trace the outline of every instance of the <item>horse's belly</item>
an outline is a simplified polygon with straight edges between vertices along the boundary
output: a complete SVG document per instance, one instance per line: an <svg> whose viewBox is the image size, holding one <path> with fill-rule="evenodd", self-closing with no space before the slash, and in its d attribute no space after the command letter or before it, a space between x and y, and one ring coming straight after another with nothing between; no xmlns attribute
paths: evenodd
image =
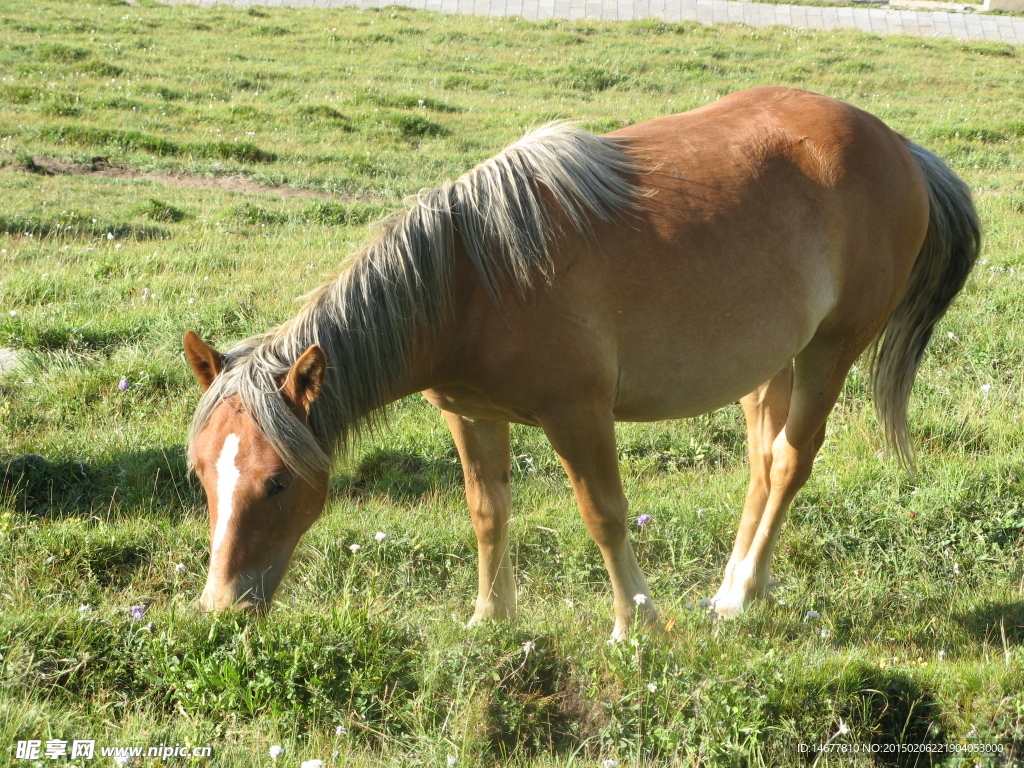
<svg viewBox="0 0 1024 768"><path fill-rule="evenodd" d="M614 409L616 421L655 421L695 417L713 411L735 402L765 382L789 364L790 358L776 357L770 360L759 360L741 374L717 375L713 369L705 369L699 372L682 370L661 375L634 376L632 381L617 393Z"/></svg>
<svg viewBox="0 0 1024 768"><path fill-rule="evenodd" d="M649 324L643 332L627 334L621 339L618 350L618 371L613 410L618 421L651 421L697 416L733 403L765 382L785 367L811 341L822 315L805 307L784 309L777 305L770 311L757 312L757 317L717 318L717 322L698 323L692 316L683 324L666 324L657 332Z"/></svg>

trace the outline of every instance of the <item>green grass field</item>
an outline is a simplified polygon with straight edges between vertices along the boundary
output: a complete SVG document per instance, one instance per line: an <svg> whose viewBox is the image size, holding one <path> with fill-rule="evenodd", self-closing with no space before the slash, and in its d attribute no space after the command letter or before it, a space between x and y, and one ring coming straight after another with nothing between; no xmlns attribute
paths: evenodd
<svg viewBox="0 0 1024 768"><path fill-rule="evenodd" d="M377 12L169 7L154 4L6 0L0 12L0 342L17 356L0 385L0 764L109 765L99 746L207 745L212 760L140 758L135 765L298 766L304 759L351 765L720 766L1024 765L1024 119L1024 51L1001 45L731 26L542 22L449 17L396 9ZM193 606L206 575L207 523L202 491L186 471L183 442L198 392L180 346L188 327L221 346L281 322L297 310L296 297L327 279L367 235L367 224L400 207L403 196L457 175L544 120L570 117L597 131L697 106L758 83L801 86L854 102L943 156L973 187L987 234L983 261L939 330L918 379L910 413L920 471L907 476L886 453L870 402L864 364L852 373L811 480L795 504L775 559L776 595L735 622L711 622L695 604L714 593L730 548L746 484L744 429L738 406L687 422L620 426L620 453L632 514L654 516L633 538L671 634L610 645L610 592L598 552L586 535L557 460L537 429L514 430L514 553L520 580L520 620L466 631L476 584L474 542L454 448L439 416L418 396L395 406L388 428L364 442L338 471L327 513L301 543L274 612L262 619L198 615ZM96 739L96 760L18 760L15 744L28 739ZM799 746L831 740L841 751L816 757Z"/></svg>

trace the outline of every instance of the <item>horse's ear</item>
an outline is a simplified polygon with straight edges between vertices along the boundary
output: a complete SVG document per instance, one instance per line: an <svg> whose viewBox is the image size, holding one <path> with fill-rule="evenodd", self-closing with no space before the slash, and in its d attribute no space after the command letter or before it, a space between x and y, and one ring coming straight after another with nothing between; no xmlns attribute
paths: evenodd
<svg viewBox="0 0 1024 768"><path fill-rule="evenodd" d="M322 349L316 345L311 345L294 363L288 373L284 383L283 392L287 399L307 411L320 393L325 379L327 368L327 358Z"/></svg>
<svg viewBox="0 0 1024 768"><path fill-rule="evenodd" d="M185 332L184 341L185 354L189 364L196 375L200 385L204 391L209 388L215 378L224 368L224 357L216 350L205 343L191 329Z"/></svg>

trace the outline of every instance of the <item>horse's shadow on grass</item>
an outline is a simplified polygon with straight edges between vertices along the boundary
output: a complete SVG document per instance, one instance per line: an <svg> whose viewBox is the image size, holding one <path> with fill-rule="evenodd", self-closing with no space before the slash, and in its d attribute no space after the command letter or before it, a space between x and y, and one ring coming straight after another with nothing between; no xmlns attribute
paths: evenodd
<svg viewBox="0 0 1024 768"><path fill-rule="evenodd" d="M870 723L868 740L873 747L872 758L875 765L895 768L932 766L944 762L946 741L941 722L941 708L934 696L917 682L903 673L881 669L867 669L857 701L857 710L850 713L851 719L862 718L865 723ZM905 748L916 748L920 745L929 751L901 751Z"/></svg>
<svg viewBox="0 0 1024 768"><path fill-rule="evenodd" d="M878 768L920 768L943 764L947 757L947 742L941 716L941 706L932 693L911 677L895 669L882 669L866 664L856 664L845 671L845 680L841 686L846 692L835 693L847 701L840 715L856 734L859 756L868 758ZM811 750L802 753L807 765L817 765L823 754ZM818 701L822 691L816 687L807 696L808 706L814 706ZM840 746L849 744L849 736L840 741ZM838 749L830 757L841 754Z"/></svg>
<svg viewBox="0 0 1024 768"><path fill-rule="evenodd" d="M351 472L337 478L332 487L332 495L350 498L359 498L369 496L385 496L399 503L414 503L427 495L456 491L461 492L463 481L461 466L456 452L453 448L444 455L425 455L419 452L407 452L383 449L372 450L363 456Z"/></svg>
<svg viewBox="0 0 1024 768"><path fill-rule="evenodd" d="M37 454L8 457L0 456L0 493L9 507L31 515L55 519L77 516L107 516L125 514L165 517L174 520L181 519L203 503L202 489L188 471L183 447L124 451L101 461L50 460Z"/></svg>
<svg viewBox="0 0 1024 768"><path fill-rule="evenodd" d="M955 615L956 620L972 635L979 641L996 646L1011 646L1024 644L1024 600L1009 602L987 602L966 612Z"/></svg>

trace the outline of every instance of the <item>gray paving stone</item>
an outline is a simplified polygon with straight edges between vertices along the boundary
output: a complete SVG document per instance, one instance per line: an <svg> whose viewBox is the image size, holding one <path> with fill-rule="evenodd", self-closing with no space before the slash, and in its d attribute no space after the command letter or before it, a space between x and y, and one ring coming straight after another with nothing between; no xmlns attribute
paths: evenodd
<svg viewBox="0 0 1024 768"><path fill-rule="evenodd" d="M782 5L775 8L774 18L777 25L793 26L792 6Z"/></svg>
<svg viewBox="0 0 1024 768"><path fill-rule="evenodd" d="M967 29L964 17L964 14L950 14L950 24L953 37L963 40L963 39L967 39Z"/></svg>
<svg viewBox="0 0 1024 768"><path fill-rule="evenodd" d="M778 24L777 15L775 12L775 6L766 4L757 4L757 13L755 17L755 24L762 28L772 26Z"/></svg>
<svg viewBox="0 0 1024 768"><path fill-rule="evenodd" d="M966 26L972 39L985 39L985 26L981 17L968 16L963 20Z"/></svg>
<svg viewBox="0 0 1024 768"><path fill-rule="evenodd" d="M918 14L912 11L901 11L899 13L901 34L916 36L921 36L920 29L917 17Z"/></svg>
<svg viewBox="0 0 1024 768"><path fill-rule="evenodd" d="M852 8L845 7L837 8L838 12L838 19L839 27L843 29L852 29L856 28L856 24L854 20Z"/></svg>
<svg viewBox="0 0 1024 768"><path fill-rule="evenodd" d="M806 28L809 26L808 13L808 7L804 6L790 6L789 9L792 20L792 25L801 28Z"/></svg>
<svg viewBox="0 0 1024 768"><path fill-rule="evenodd" d="M981 31L982 38L988 40L999 39L999 31L996 18L982 17L978 19L982 32Z"/></svg>
<svg viewBox="0 0 1024 768"><path fill-rule="evenodd" d="M711 24L714 4L711 0L697 0L696 7L696 16L694 20L704 24Z"/></svg>

